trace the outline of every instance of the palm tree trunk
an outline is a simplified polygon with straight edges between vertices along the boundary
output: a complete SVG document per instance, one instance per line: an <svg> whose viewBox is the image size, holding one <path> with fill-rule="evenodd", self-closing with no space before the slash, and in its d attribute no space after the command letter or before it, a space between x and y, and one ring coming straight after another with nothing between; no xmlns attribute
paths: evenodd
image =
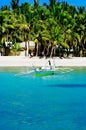
<svg viewBox="0 0 86 130"><path fill-rule="evenodd" d="M25 41L25 56L27 56L27 41Z"/></svg>
<svg viewBox="0 0 86 130"><path fill-rule="evenodd" d="M39 50L39 44L37 42L36 52L36 56L38 56Z"/></svg>

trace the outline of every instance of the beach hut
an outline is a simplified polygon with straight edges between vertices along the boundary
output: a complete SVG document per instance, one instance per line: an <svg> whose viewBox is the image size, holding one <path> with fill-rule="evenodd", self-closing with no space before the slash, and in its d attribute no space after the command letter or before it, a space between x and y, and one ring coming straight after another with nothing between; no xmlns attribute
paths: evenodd
<svg viewBox="0 0 86 130"><path fill-rule="evenodd" d="M24 53L27 57L30 53L30 55L33 55L33 52L35 48L35 43L32 41L27 41L27 46L25 46L25 42L20 43L21 48L23 48L25 53Z"/></svg>

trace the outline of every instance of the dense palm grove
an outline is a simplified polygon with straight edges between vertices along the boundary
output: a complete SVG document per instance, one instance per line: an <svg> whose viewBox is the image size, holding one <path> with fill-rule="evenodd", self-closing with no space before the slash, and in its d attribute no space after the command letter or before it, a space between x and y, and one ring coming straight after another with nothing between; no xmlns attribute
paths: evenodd
<svg viewBox="0 0 86 130"><path fill-rule="evenodd" d="M23 42L24 41L29 44L29 41L33 41L35 42L35 46L34 55L41 56L59 56L59 57L72 55L73 56L86 56L86 12L85 7L80 6L80 7L71 6L66 2L61 2L54 0L49 0L49 4L44 3L43 5L40 5L38 0L34 0L34 4L32 5L28 3L27 2L20 5L19 4L19 0L12 0L9 7L6 5L0 8L0 45L5 47L4 43L6 42L4 41L12 41L12 45L9 45L9 48L19 51L20 50L19 43ZM25 48L26 50L26 45Z"/></svg>

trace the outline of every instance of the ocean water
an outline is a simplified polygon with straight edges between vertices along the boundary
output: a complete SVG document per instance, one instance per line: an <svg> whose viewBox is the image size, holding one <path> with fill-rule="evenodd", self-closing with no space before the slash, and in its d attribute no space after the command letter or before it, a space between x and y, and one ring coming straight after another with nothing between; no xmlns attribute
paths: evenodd
<svg viewBox="0 0 86 130"><path fill-rule="evenodd" d="M56 75L44 77L35 77L33 73L32 74L28 74L26 73L32 69L30 68L18 68L14 67L16 68L0 68L0 130L86 130L86 67L82 67L74 68L76 67L70 68L69 69L71 71L67 71L68 69L63 67Z"/></svg>

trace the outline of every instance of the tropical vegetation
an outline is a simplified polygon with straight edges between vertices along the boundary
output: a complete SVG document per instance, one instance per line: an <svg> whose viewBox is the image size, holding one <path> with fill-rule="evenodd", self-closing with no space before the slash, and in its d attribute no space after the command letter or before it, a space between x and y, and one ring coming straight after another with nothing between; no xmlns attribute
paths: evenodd
<svg viewBox="0 0 86 130"><path fill-rule="evenodd" d="M27 49L27 45L26 47L27 41L29 45L29 41L33 41L35 42L35 46L34 55L39 56L59 56L59 57L72 55L73 56L86 56L86 11L85 7L82 6L78 7L70 5L66 2L63 1L61 2L54 0L49 0L49 4L43 3L45 4L41 5L40 4L39 0L34 0L34 4L32 6L30 3L26 2L19 5L19 0L12 0L10 4L10 6L4 5L4 6L0 8L0 46L4 46L5 50L7 49L4 44L6 40L9 44L9 40L13 43L8 45L8 50L13 50L17 51L17 52L21 50L20 45L20 43L25 41L25 50ZM5 51L5 55L7 55L6 53Z"/></svg>

